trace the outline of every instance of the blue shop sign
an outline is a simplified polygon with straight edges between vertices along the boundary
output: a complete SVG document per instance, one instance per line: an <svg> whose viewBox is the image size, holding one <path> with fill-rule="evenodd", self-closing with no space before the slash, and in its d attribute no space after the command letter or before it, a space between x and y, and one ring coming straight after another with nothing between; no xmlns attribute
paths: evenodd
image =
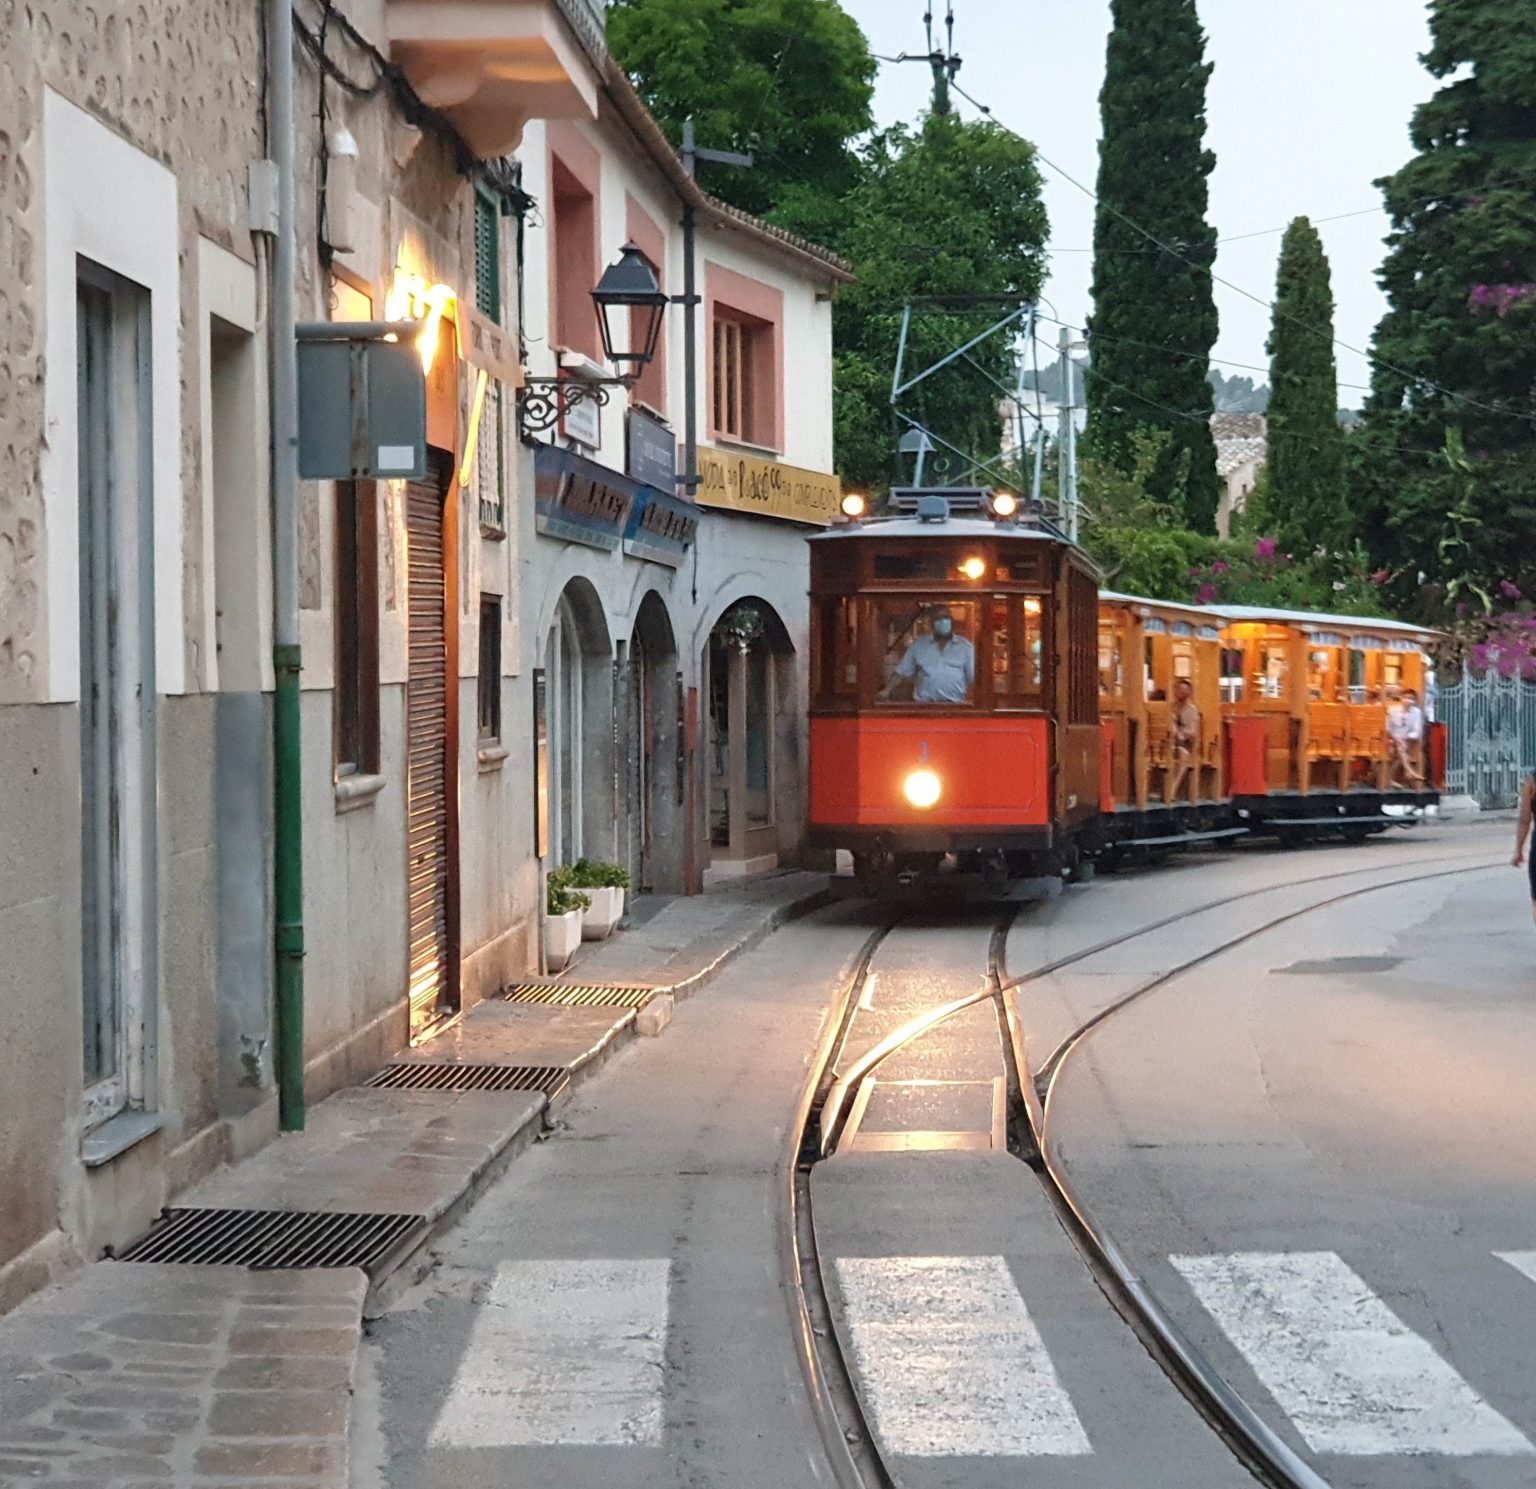
<svg viewBox="0 0 1536 1489"><path fill-rule="evenodd" d="M678 568L692 543L697 530L698 509L670 492L651 487L569 450L541 445L535 454L535 514L538 533L610 552L623 547L625 554Z"/></svg>
<svg viewBox="0 0 1536 1489"><path fill-rule="evenodd" d="M550 446L540 446L535 457L535 510L537 531L548 536L608 551L618 549L632 514L639 488L635 481L571 451Z"/></svg>
<svg viewBox="0 0 1536 1489"><path fill-rule="evenodd" d="M698 524L698 509L694 504L654 487L642 485L624 537L624 551L629 556L650 560L675 568L680 566L694 540Z"/></svg>
<svg viewBox="0 0 1536 1489"><path fill-rule="evenodd" d="M628 411L627 430L627 474L643 484L670 494L677 489L677 442L672 430L659 420L639 408L632 408Z"/></svg>

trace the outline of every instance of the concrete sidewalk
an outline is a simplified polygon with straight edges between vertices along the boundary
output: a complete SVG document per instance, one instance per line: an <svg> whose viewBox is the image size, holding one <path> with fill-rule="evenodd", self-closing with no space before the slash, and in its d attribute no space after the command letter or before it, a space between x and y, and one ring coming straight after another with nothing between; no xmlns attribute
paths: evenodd
<svg viewBox="0 0 1536 1489"><path fill-rule="evenodd" d="M562 977L530 980L474 1008L435 1038L401 1054L369 1084L343 1090L311 1110L306 1132L287 1135L180 1196L168 1220L234 1234L265 1212L272 1228L307 1227L309 1256L329 1257L353 1232L388 1229L392 1239L352 1265L261 1271L245 1266L105 1260L0 1319L0 1489L29 1484L160 1489L164 1486L345 1485L352 1374L365 1310L382 1288L417 1275L412 1261L543 1128L571 1087L638 1032L661 1032L674 997L687 996L785 921L815 908L829 896L825 875L789 873L661 903L637 903L633 928L587 948ZM165 1246L175 1232L159 1226L150 1239Z"/></svg>

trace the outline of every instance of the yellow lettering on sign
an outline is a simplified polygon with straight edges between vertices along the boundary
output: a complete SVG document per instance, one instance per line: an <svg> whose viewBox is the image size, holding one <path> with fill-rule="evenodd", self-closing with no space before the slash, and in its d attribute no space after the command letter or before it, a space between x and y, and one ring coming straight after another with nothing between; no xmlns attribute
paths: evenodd
<svg viewBox="0 0 1536 1489"><path fill-rule="evenodd" d="M841 482L836 475L798 468L767 459L701 447L698 454L699 474L697 499L699 504L821 526L831 525L840 510Z"/></svg>

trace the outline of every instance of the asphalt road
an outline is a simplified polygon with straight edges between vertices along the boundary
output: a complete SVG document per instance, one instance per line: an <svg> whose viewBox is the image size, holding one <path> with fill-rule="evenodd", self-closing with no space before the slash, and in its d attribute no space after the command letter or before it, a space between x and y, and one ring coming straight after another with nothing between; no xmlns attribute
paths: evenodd
<svg viewBox="0 0 1536 1489"><path fill-rule="evenodd" d="M1124 992L1244 931L1256 934L1111 1016L1064 1060L1049 1109L1055 1149L1097 1218L1214 1367L1337 1489L1536 1485L1536 1081L1536 947L1520 874L1477 869L1506 851L1503 826L1398 835L1354 848L1226 853L1103 880L1022 912L1007 945L1015 974L1171 917L1172 922L1016 992L1033 1064ZM800 1377L781 1268L778 1168L825 1017L878 913L850 904L780 931L680 1009L662 1040L632 1045L572 1100L563 1130L520 1158L443 1244L433 1274L372 1327L363 1405L364 1482L415 1486L812 1486L832 1483ZM1030 1169L1000 1146L998 1088L1007 1068L996 1008L984 1003L935 1028L884 1064L861 1092L839 1151L814 1171L811 1194L837 1336L886 1459L907 1489L1118 1485L1224 1489L1253 1481L1107 1302ZM841 1064L923 1011L978 989L995 913L912 911L878 951Z"/></svg>
<svg viewBox="0 0 1536 1489"><path fill-rule="evenodd" d="M1050 1114L1058 1152L1084 1199L1188 1336L1261 1415L1337 1489L1508 1489L1536 1484L1536 1257L1536 946L1523 879L1505 866L1507 827L1442 833L1396 849L1401 865L1362 880L1386 886L1291 921L1185 974L1109 1019L1064 1063ZM1173 966L1222 934L1201 921L1227 921L1226 934L1359 882L1331 880L1189 921L1023 995L1021 1008L1053 1032L1164 964ZM1427 843L1500 865L1393 887Z"/></svg>

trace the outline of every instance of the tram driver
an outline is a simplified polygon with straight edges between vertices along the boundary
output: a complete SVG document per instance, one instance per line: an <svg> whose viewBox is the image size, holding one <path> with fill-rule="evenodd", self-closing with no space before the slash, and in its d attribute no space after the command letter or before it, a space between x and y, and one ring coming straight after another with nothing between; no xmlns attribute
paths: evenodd
<svg viewBox="0 0 1536 1489"><path fill-rule="evenodd" d="M953 614L949 606L940 604L927 609L928 632L915 637L892 672L880 699L888 702L899 684L910 684L911 701L918 703L969 703L974 685L976 665L974 645L966 637L955 634Z"/></svg>

